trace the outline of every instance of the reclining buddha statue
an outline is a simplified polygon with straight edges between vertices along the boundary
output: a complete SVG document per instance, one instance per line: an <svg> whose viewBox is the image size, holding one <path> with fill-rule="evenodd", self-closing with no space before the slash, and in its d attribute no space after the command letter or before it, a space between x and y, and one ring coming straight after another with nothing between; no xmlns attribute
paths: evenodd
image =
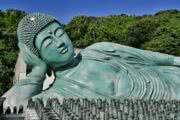
<svg viewBox="0 0 180 120"><path fill-rule="evenodd" d="M79 54L75 55L73 46L70 39L66 33L62 25L54 17L40 13L34 13L26 16L20 21L17 31L18 39L18 45L22 53L23 58L26 64L32 67L31 72L26 77L26 79L18 81L12 88L2 96L7 98L4 103L7 106L12 106L19 105L26 102L30 98L35 98L39 97L44 99L54 97L61 99L64 97L71 97L104 98L108 99L115 98L121 99L128 98L135 98L159 100L160 99L180 99L180 57L166 54L138 49L110 42L102 42L93 44L81 50ZM51 73L51 70L54 74L55 80L51 87L46 90L42 90L43 85L46 75Z"/></svg>

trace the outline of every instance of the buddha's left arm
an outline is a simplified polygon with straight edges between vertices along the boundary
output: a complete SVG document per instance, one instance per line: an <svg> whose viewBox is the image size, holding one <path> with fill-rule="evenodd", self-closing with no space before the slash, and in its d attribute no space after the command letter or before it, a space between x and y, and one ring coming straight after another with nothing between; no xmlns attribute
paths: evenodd
<svg viewBox="0 0 180 120"><path fill-rule="evenodd" d="M142 64L151 65L176 65L180 66L180 59L176 59L179 57L174 57L176 56L161 53L155 52L144 50L139 49L122 45L114 43L106 42L100 42L102 43L97 43L92 45L87 48L89 49L100 50L105 52L106 53L114 55L118 55L120 59L124 59L127 63L134 64L138 64L138 63Z"/></svg>
<svg viewBox="0 0 180 120"><path fill-rule="evenodd" d="M180 66L180 59L176 59L180 57L178 57L171 55L166 54L157 52L154 52L146 50L139 49L125 46L121 45L116 44L115 46L115 50L116 48L118 52L118 49L122 49L120 50L123 51L127 54L129 54L129 57L133 57L139 59L140 59L153 65L173 65ZM116 46L118 45L118 47Z"/></svg>

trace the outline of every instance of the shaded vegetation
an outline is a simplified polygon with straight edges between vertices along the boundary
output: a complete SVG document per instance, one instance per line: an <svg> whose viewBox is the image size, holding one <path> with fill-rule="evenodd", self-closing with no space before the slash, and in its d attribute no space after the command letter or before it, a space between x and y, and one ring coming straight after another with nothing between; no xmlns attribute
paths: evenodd
<svg viewBox="0 0 180 120"><path fill-rule="evenodd" d="M76 16L66 25L64 25L65 28L75 47L83 48L94 43L99 42L106 41L113 42L130 46L142 49L155 51L180 56L180 10L163 10L165 11L160 11L153 15L138 16L121 14L122 15L114 15L98 17L88 16ZM18 23L20 20L26 13L18 10L10 10L0 11L0 96L12 86L12 82L14 71L13 71L17 57L18 52L16 31Z"/></svg>
<svg viewBox="0 0 180 120"><path fill-rule="evenodd" d="M99 17L77 16L72 19L65 27L69 35L73 42L75 47L85 47L92 44L97 42L106 41L113 42L130 46L143 49L149 50L176 55L180 55L180 11L175 9L173 10L166 10L157 12L155 15L133 16L126 15L124 14L118 15L114 15Z"/></svg>
<svg viewBox="0 0 180 120"><path fill-rule="evenodd" d="M17 26L19 22L25 14L26 13L18 10L8 9L9 10L1 11L0 12L0 96L4 93L11 87L13 83L14 69L18 53L17 40L16 32Z"/></svg>

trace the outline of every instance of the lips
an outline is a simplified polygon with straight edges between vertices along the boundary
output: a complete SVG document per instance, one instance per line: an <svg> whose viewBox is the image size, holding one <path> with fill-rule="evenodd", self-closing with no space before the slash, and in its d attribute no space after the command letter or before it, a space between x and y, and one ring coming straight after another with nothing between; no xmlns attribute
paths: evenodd
<svg viewBox="0 0 180 120"><path fill-rule="evenodd" d="M68 50L68 48L66 47L63 47L59 48L60 55L61 54L65 54Z"/></svg>

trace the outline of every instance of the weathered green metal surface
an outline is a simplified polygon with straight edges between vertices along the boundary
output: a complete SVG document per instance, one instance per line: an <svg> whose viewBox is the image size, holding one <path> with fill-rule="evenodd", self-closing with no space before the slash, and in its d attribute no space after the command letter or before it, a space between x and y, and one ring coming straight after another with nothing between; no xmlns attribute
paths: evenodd
<svg viewBox="0 0 180 120"><path fill-rule="evenodd" d="M27 75L27 79L20 81L7 92L3 97L7 97L5 104L12 106L21 104L28 99L32 97L42 97L45 99L49 97L57 97L61 100L63 96L72 97L105 98L131 98L154 99L156 100L161 99L180 99L179 89L180 91L180 58L175 56L148 51L138 49L117 44L116 43L104 42L94 44L84 49L74 58L74 48L68 36L59 22L52 17L44 14L35 13L26 16L20 23L18 29L19 48L22 51L24 60L27 64L32 66L32 70L31 73ZM46 73L50 74L52 70L55 75L55 81L52 87L45 91L42 91L42 87Z"/></svg>

